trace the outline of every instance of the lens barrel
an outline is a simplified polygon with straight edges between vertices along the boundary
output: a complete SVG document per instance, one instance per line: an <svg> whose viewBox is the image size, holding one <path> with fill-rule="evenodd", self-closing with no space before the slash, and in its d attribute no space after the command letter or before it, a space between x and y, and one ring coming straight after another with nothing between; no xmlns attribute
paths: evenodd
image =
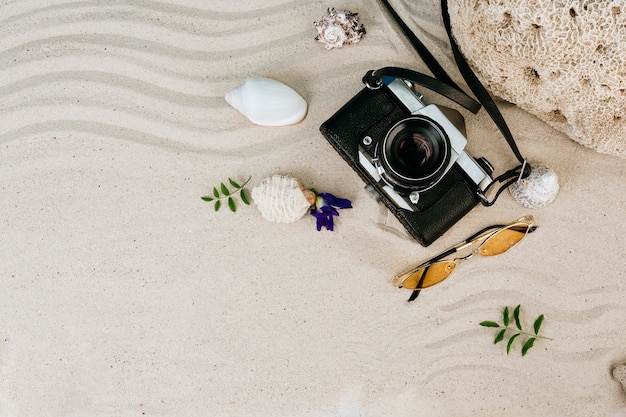
<svg viewBox="0 0 626 417"><path fill-rule="evenodd" d="M385 138L379 145L380 160L383 170L382 176L394 185L413 191L419 191L429 188L435 184L445 172L450 160L451 151L450 141L444 130L433 120L425 116L415 115L397 122L388 132Z"/></svg>

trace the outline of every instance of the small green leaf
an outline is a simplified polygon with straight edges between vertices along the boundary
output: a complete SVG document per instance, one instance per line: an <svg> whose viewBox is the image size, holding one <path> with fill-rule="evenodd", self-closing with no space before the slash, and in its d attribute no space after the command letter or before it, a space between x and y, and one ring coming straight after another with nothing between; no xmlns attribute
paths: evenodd
<svg viewBox="0 0 626 417"><path fill-rule="evenodd" d="M241 189L240 192L240 197L243 203L247 205L250 205L250 202L246 194L244 189Z"/></svg>
<svg viewBox="0 0 626 417"><path fill-rule="evenodd" d="M228 181L221 182L218 186L212 188L212 195L208 196L202 196L201 199L207 202L214 202L214 211L218 211L222 206L226 204L232 212L236 212L237 208L237 204L236 197L238 192L242 200L246 205L250 205L250 201L243 187L250 181L251 177L249 177L242 185L228 176Z"/></svg>
<svg viewBox="0 0 626 417"><path fill-rule="evenodd" d="M480 325L485 327L498 328L494 341L494 345L503 341L509 331L510 331L506 345L506 351L508 356L518 338L523 341L521 352L522 356L525 356L539 338L550 340L552 339L539 334L541 326L544 320L544 314L540 315L535 321L533 325L534 333L523 331L522 327L521 310L521 305L517 305L511 313L510 307L506 306L502 309L502 320L503 324L493 321L486 321L480 322ZM510 323L515 321L515 327Z"/></svg>
<svg viewBox="0 0 626 417"><path fill-rule="evenodd" d="M513 344L516 338L520 336L520 333L516 333L516 334L512 336L509 340L507 344L507 349L506 347L507 355L508 355Z"/></svg>
<svg viewBox="0 0 626 417"><path fill-rule="evenodd" d="M504 339L504 334L505 336L506 329L502 329L497 335L494 341L494 344L496 344Z"/></svg>
<svg viewBox="0 0 626 417"><path fill-rule="evenodd" d="M241 187L240 185L230 178L228 178L229 183L234 187L238 189L242 188Z"/></svg>
<svg viewBox="0 0 626 417"><path fill-rule="evenodd" d="M518 305L514 310L514 317L516 325L516 327L520 330L522 330L522 326L520 320L520 313L521 305Z"/></svg>
<svg viewBox="0 0 626 417"><path fill-rule="evenodd" d="M544 315L542 314L535 320L534 325L534 331L536 335L538 335L540 328L544 319Z"/></svg>
<svg viewBox="0 0 626 417"><path fill-rule="evenodd" d="M528 351L528 350L532 348L536 339L537 338L531 337L533 338L529 338L523 346L522 349L522 356L525 356Z"/></svg>

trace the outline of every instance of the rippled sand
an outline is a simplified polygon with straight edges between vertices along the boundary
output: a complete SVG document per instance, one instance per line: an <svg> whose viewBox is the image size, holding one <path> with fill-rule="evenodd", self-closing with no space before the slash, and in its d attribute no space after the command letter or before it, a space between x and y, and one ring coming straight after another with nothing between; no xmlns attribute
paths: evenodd
<svg viewBox="0 0 626 417"><path fill-rule="evenodd" d="M392 231L400 227L364 192L362 182L319 133L318 126L363 87L359 80L368 69L391 65L426 70L375 1L342 5L358 13L368 32L362 43L329 52L314 41L315 27L328 5L315 1L67 1L13 0L0 3L0 280L0 416L447 416L610 416L626 408L626 396L611 376L613 366L626 362L625 209L625 161L585 149L513 105L499 103L525 156L555 168L561 179L561 194L548 208L532 212L541 227L507 255L464 262L450 279L407 304L408 293L389 284L394 273L435 254L489 224L507 222L528 213L505 193L493 208L477 208L428 249ZM241 182L251 175L250 188L273 173L297 176L306 185L353 200L354 209L340 213L335 232L316 232L312 217L286 226L266 222L255 209L241 204L237 213L217 212L199 198L228 177ZM251 75L275 78L295 88L310 104L304 123L272 129L253 125L224 101L223 95ZM555 340L541 341L522 359L517 345L508 357L502 344L493 346L494 331L477 325L484 320L498 320L502 307L521 304L526 327L540 314L547 316L541 332ZM439 19L437 1L394 3L459 83ZM500 174L516 162L485 112L465 115L472 155L485 155ZM425 92L435 102L444 100Z"/></svg>

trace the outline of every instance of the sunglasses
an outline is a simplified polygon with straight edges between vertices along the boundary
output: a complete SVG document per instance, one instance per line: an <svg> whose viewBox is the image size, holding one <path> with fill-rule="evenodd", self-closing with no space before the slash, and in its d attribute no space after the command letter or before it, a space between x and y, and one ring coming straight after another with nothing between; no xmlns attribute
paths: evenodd
<svg viewBox="0 0 626 417"><path fill-rule="evenodd" d="M484 256L494 256L504 253L516 245L528 234L536 230L533 216L527 215L506 225L493 225L485 228L471 236L462 242L434 257L414 267L395 276L392 282L396 287L415 290L408 301L413 301L419 294L420 290L431 287L445 280L460 263L478 254ZM448 260L442 260L456 252L476 246L468 255Z"/></svg>

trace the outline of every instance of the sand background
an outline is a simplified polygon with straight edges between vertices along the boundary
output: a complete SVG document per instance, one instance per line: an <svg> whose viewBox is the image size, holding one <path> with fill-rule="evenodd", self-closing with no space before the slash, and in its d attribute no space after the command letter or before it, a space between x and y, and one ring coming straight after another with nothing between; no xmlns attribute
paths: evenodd
<svg viewBox="0 0 626 417"><path fill-rule="evenodd" d="M610 416L625 413L626 395L610 375L614 366L626 362L626 330L624 160L587 150L510 103L498 103L528 160L547 163L560 175L561 191L555 203L535 212L522 207L505 192L493 208L478 207L428 249L394 231L400 227L365 192L361 181L319 133L318 126L363 87L359 79L369 69L393 65L425 71L424 66L375 1L342 2L258 0L74 1L14 0L0 4L0 278L0 416L516 416ZM237 213L215 211L199 198L228 177L241 181L251 175L250 188L274 173L296 176L306 185L353 200L354 209L342 213L333 232L316 232L312 217L285 226L264 221L255 208L241 205ZM405 303L408 293L389 284L393 274L444 249L490 223L508 222L530 212L541 227L505 256L467 261L448 281L422 294L415 304ZM223 95L250 76L271 77L292 86L309 102L309 114L302 124L272 129L253 125L224 101ZM526 357L492 344L493 331L477 325L482 320L498 320L502 307L522 304L526 326L540 314L547 316L542 331L554 341L539 341ZM435 0L393 3L459 84ZM368 32L360 44L329 51L314 41L314 24L330 6L357 11ZM500 173L516 162L486 112L466 114L470 154L486 156ZM444 100L426 92L433 102Z"/></svg>

